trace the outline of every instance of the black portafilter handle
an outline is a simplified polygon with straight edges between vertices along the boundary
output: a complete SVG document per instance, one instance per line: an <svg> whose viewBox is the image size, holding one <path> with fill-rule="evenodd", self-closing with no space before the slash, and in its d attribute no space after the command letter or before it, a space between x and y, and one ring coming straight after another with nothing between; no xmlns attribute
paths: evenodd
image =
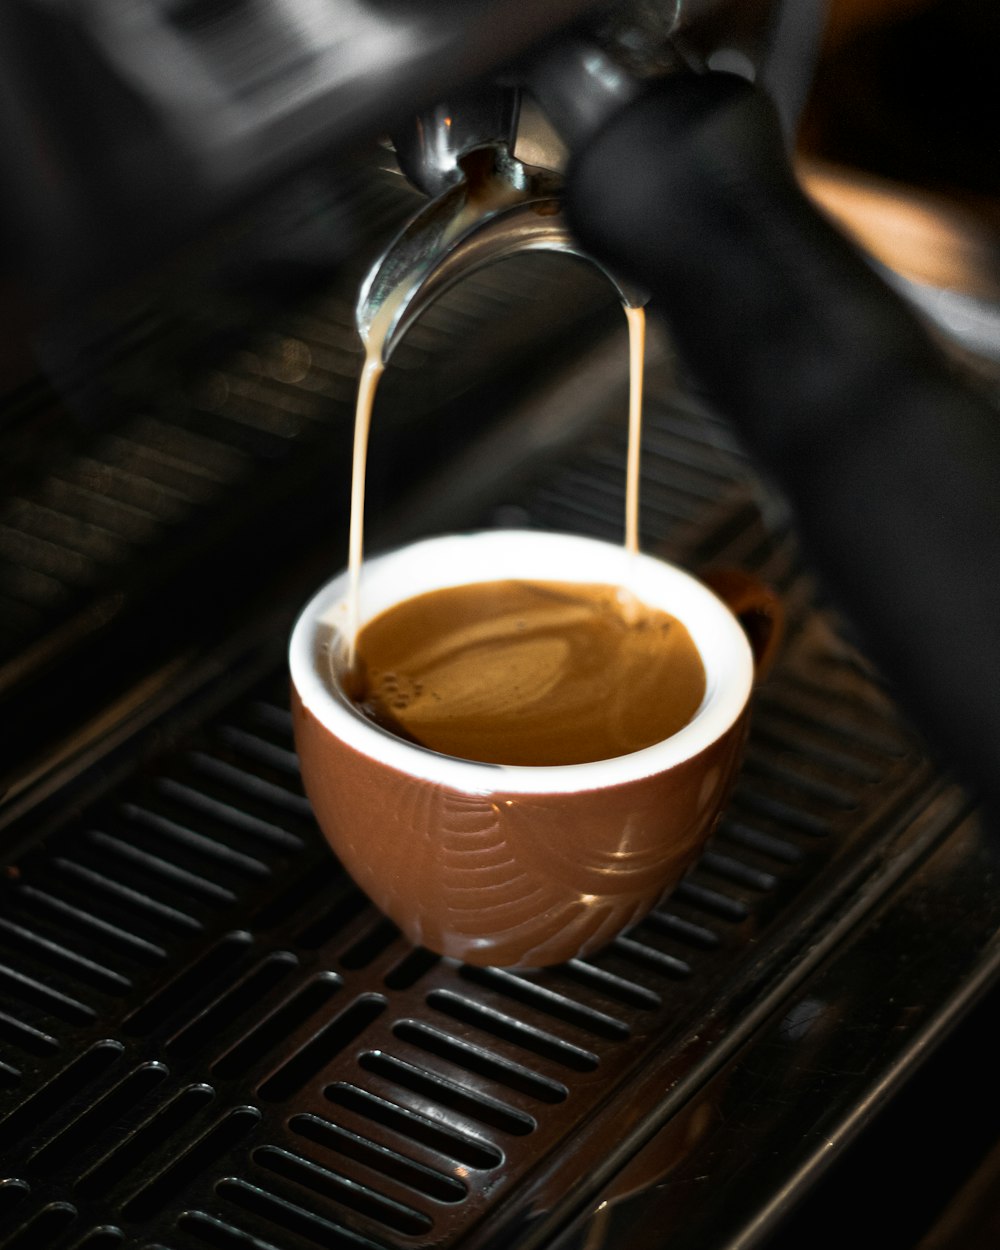
<svg viewBox="0 0 1000 1250"><path fill-rule="evenodd" d="M716 410L731 418L745 444L788 497L807 551L931 746L995 810L1000 792L1000 413L959 377L922 323L802 193L791 168L772 106L762 93L737 76L708 74L664 79L610 119L572 158L566 188L566 213L582 244L599 260L649 290L691 377Z"/></svg>

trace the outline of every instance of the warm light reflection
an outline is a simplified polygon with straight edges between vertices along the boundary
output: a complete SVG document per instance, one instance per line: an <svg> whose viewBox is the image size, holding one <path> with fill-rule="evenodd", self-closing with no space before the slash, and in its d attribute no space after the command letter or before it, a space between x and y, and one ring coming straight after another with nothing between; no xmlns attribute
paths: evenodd
<svg viewBox="0 0 1000 1250"><path fill-rule="evenodd" d="M900 185L813 162L801 162L798 170L805 188L815 201L874 258L907 279L984 298L1000 298L1000 253L988 231L971 211Z"/></svg>

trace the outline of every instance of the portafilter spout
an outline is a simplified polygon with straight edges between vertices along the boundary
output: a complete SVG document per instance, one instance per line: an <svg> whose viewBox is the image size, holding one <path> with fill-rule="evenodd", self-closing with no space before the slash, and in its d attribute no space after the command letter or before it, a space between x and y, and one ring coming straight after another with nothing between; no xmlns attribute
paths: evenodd
<svg viewBox="0 0 1000 1250"><path fill-rule="evenodd" d="M560 175L551 170L527 165L511 156L517 116L516 92L498 87L423 113L397 147L401 168L414 183L436 196L411 219L371 269L361 286L356 312L356 324L365 349L386 363L407 329L433 301L465 276L508 256L531 251L549 251L577 256L599 267L627 307L641 307L647 298L641 290L619 279L582 250L569 231L562 212Z"/></svg>
<svg viewBox="0 0 1000 1250"><path fill-rule="evenodd" d="M616 277L580 248L566 226L560 197L561 177L547 170L530 169L509 158L497 162L488 174L474 173L427 204L409 222L369 272L362 285L356 310L356 325L366 350L380 350L382 363L386 363L405 332L430 304L458 281L481 268L515 254L533 251L552 251L576 256L596 265L606 275L626 307L642 307L646 293Z"/></svg>

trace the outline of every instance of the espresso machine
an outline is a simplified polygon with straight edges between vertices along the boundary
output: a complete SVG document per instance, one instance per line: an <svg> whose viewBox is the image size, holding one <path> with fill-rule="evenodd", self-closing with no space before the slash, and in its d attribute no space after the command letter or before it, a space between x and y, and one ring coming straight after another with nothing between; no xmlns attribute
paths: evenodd
<svg viewBox="0 0 1000 1250"><path fill-rule="evenodd" d="M750 1248L842 1241L853 1206L879 1199L871 1230L884 1246L971 1244L995 1170L995 1084L986 1042L1000 968L997 844L988 809L996 790L996 364L991 234L928 199L822 161L796 144L804 108L838 58L820 49L827 6L798 2L409 0L9 0L0 14L0 160L3 170L0 384L0 848L0 1248L227 1247ZM619 537L623 512L626 363L621 302L647 305L659 328L648 353L642 544L694 570L736 565L777 588L790 616L785 654L758 692L746 767L711 847L671 897L602 952L541 973L466 967L407 944L336 864L311 819L292 747L283 646L308 593L345 563L352 404L365 328L402 277L409 281L391 332L369 463L370 549L446 529L518 525ZM501 211L469 212L471 170L506 188ZM955 264L934 275L951 239ZM909 1183L886 1178L891 1155Z"/></svg>

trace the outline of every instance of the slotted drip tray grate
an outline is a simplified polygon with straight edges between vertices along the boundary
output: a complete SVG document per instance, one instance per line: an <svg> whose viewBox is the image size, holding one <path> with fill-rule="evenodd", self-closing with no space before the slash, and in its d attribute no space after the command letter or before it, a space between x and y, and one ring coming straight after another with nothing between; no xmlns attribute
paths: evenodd
<svg viewBox="0 0 1000 1250"><path fill-rule="evenodd" d="M781 666L760 692L747 764L726 820L707 854L669 901L595 957L534 974L462 967L409 946L344 877L322 844L299 785L283 673L271 678L151 769L84 811L7 873L0 916L2 1228L3 1248L81 1247L373 1247L513 1243L526 1212L517 1201L556 1158L584 1173L594 1163L579 1143L614 1139L638 1077L710 1013L716 1019L752 1000L763 947L795 949L805 898L815 916L817 881L831 898L931 775L876 684L818 610L805 610ZM735 497L705 528L686 528L693 510L682 503L654 524L678 548L759 568L801 602L802 582L789 539L769 536L746 498ZM533 499L533 518L558 525L581 495L579 474L605 474L610 448L599 440ZM697 447L689 417L666 414L653 423L669 448ZM618 513L613 491L605 517L591 512L597 530ZM646 474L660 477L654 436Z"/></svg>

